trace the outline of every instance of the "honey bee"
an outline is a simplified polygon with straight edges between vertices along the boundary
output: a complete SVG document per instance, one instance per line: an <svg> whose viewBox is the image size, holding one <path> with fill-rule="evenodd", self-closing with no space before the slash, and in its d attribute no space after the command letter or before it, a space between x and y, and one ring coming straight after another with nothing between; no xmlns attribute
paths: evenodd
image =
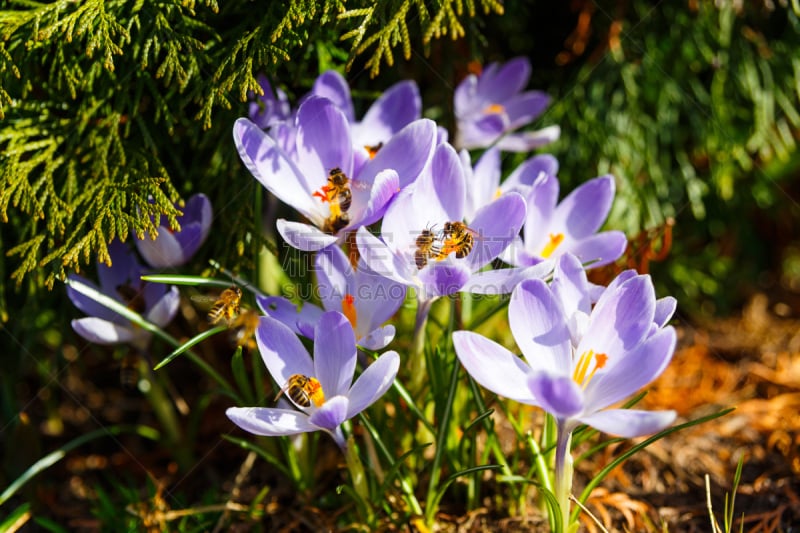
<svg viewBox="0 0 800 533"><path fill-rule="evenodd" d="M143 288L135 288L127 283L116 285L116 290L117 292L125 303L127 308L141 315L146 309L146 305Z"/></svg>
<svg viewBox="0 0 800 533"><path fill-rule="evenodd" d="M429 258L436 257L440 252L440 247L436 245L437 236L431 228L425 228L416 239L415 243L416 247L415 254L415 263L418 269L420 270L426 266Z"/></svg>
<svg viewBox="0 0 800 533"><path fill-rule="evenodd" d="M330 205L330 216L326 219L322 229L327 233L335 233L349 224L350 220L347 213L352 203L352 194L350 188L350 180L340 168L336 167L330 170L326 186L322 187L320 191L315 192L313 196L318 197L323 202L328 202Z"/></svg>
<svg viewBox="0 0 800 533"><path fill-rule="evenodd" d="M307 376L300 374L294 374L289 377L287 382L281 389L274 399L276 402L284 392L291 402L297 407L302 409L310 407L313 403L317 408L324 403L325 399L321 384L316 378Z"/></svg>
<svg viewBox="0 0 800 533"><path fill-rule="evenodd" d="M141 359L139 355L135 353L129 353L124 355L120 363L120 370L119 374L120 378L120 383L123 389L130 391L135 390L141 378L140 367L140 363Z"/></svg>
<svg viewBox="0 0 800 533"><path fill-rule="evenodd" d="M208 318L212 325L216 324L224 318L227 324L231 325L239 313L242 294L240 287L234 285L223 291L216 300L213 300L213 304L208 314ZM212 299L206 296L193 296L191 300L202 302L212 301Z"/></svg>
<svg viewBox="0 0 800 533"><path fill-rule="evenodd" d="M454 252L457 258L467 257L474 247L475 231L462 222L455 221L453 222L446 222L441 232L436 232L431 228L423 230L415 241L415 264L420 270L426 266L429 259L434 259L438 261L444 260L448 255Z"/></svg>
<svg viewBox="0 0 800 533"><path fill-rule="evenodd" d="M467 225L462 222L457 221L455 222L447 222L444 226L443 235L445 243L443 247L442 252L445 256L451 252L455 251L457 258L464 258L472 251L474 244L474 230L470 229Z"/></svg>

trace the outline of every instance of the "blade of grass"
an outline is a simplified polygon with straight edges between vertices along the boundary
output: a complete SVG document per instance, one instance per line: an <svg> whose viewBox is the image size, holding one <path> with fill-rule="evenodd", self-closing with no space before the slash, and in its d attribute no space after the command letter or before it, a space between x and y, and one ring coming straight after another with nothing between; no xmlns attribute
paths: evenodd
<svg viewBox="0 0 800 533"><path fill-rule="evenodd" d="M195 345L216 334L227 330L228 329L226 325L220 325L203 332L190 339L178 347L170 354L157 364L153 369L154 371L160 369L172 361L178 356L186 352Z"/></svg>
<svg viewBox="0 0 800 533"><path fill-rule="evenodd" d="M194 286L216 287L227 288L231 286L231 281L227 280L198 276L174 274L150 274L141 276L142 280L148 282L179 285Z"/></svg>

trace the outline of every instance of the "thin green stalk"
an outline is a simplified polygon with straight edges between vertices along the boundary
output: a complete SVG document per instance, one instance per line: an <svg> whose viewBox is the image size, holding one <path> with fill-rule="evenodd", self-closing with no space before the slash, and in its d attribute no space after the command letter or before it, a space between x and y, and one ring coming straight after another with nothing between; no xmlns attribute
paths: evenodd
<svg viewBox="0 0 800 533"><path fill-rule="evenodd" d="M570 450L571 432L567 431L563 421L558 421L556 453L554 477L555 477L555 494L561 518L561 524L562 531L557 533L569 532L570 520L570 501L569 497L571 492L573 473L573 465Z"/></svg>
<svg viewBox="0 0 800 533"><path fill-rule="evenodd" d="M408 368L410 368L412 373L409 384L410 390L415 393L419 392L423 385L427 376L426 365L426 361L424 356L426 336L425 333L428 316L433 302L433 300L418 300L413 341Z"/></svg>
<svg viewBox="0 0 800 533"><path fill-rule="evenodd" d="M447 398L442 414L437 435L436 447L431 470L431 475L426 499L425 520L428 525L432 525L437 507L435 503L438 485L441 473L441 464L449 434L448 428L450 424L450 420L458 382L458 376L461 365L454 361Z"/></svg>

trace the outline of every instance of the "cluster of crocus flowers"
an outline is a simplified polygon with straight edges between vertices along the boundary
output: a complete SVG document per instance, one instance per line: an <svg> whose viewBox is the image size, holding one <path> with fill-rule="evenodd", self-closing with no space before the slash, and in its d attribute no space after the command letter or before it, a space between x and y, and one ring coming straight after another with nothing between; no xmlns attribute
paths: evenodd
<svg viewBox="0 0 800 533"><path fill-rule="evenodd" d="M273 378L292 403L293 407L232 407L227 410L227 416L240 427L251 433L268 436L291 435L321 430L331 435L340 448L344 449L346 444L341 425L367 408L385 393L392 384L399 368L400 358L395 351L386 352L369 365L353 383L353 378L356 367L357 349L355 337L350 321L342 313L331 311L323 314L316 325L313 360L293 331L277 320L263 316L256 332L256 338L262 360Z"/></svg>

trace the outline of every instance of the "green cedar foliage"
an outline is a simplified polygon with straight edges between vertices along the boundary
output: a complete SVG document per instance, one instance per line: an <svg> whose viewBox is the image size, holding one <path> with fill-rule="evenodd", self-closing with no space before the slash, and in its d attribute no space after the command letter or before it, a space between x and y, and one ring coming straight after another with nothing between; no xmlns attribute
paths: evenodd
<svg viewBox="0 0 800 533"><path fill-rule="evenodd" d="M433 38L448 35L455 39L464 35L464 20L477 14L502 13L502 4L496 0L397 0L349 2L342 0L272 2L196 0L59 0L48 2L9 0L0 12L0 235L4 255L0 261L0 312L2 316L7 261L12 265L11 278L19 285L31 272L47 286L93 260L108 262L107 245L111 240L154 231L161 214L176 230L181 198L194 191L207 192L216 206L226 206L226 219L214 223L228 247L235 241L241 255L245 233L253 229L252 212L253 179L243 177L230 136L230 123L246 112L247 94L262 92L255 78L261 72L305 86L317 75L320 56L338 57L350 63L363 54L373 77L382 65L394 63L393 49L400 48L405 59L420 39L425 48ZM229 187L230 180L240 180L241 187Z"/></svg>

